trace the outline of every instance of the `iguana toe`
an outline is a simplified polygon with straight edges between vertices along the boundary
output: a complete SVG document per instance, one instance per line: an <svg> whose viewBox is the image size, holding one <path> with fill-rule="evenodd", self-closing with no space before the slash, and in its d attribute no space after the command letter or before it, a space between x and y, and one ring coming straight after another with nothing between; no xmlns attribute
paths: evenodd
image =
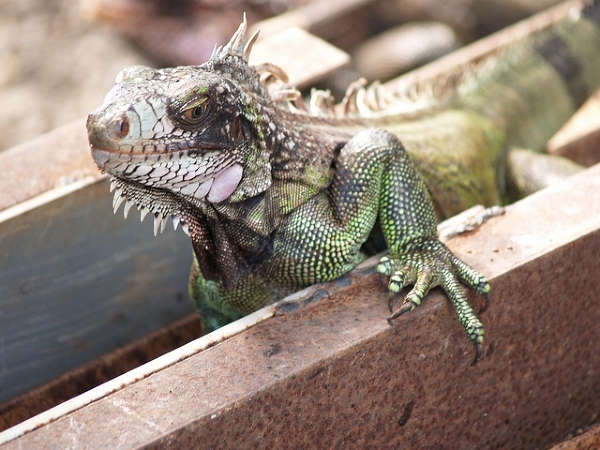
<svg viewBox="0 0 600 450"><path fill-rule="evenodd" d="M388 318L389 322L420 305L423 299L432 287L441 286L446 292L456 311L459 321L463 327L469 339L476 347L475 363L480 359L482 352L482 345L484 337L484 328L469 304L467 300L462 282L480 294L485 295L485 301L480 311L487 309L489 302L490 285L484 277L453 255L443 243L433 239L423 238L406 247L410 249L398 255L388 255L381 258L377 268L380 277L386 284L390 293L388 304L391 314ZM405 287L412 284L413 288L404 298L403 303L399 309L393 310L394 305L399 298L400 291Z"/></svg>

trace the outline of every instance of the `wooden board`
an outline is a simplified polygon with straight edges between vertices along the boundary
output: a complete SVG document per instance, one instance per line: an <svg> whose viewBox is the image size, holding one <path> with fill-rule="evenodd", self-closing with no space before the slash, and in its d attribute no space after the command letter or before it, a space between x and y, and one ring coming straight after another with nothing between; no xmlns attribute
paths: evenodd
<svg viewBox="0 0 600 450"><path fill-rule="evenodd" d="M169 229L161 236L154 239L151 219L141 225L136 217L124 221L121 214L112 215L108 181L102 180L78 183L53 191L0 213L0 336L1 354L0 400L5 400L30 389L90 360L151 332L191 313L193 308L187 294L187 275L191 262L191 251L187 235Z"/></svg>

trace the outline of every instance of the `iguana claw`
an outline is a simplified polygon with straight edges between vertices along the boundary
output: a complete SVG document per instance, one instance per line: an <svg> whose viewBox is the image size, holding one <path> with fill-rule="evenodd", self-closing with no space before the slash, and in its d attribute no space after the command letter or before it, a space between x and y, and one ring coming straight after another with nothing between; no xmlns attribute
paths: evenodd
<svg viewBox="0 0 600 450"><path fill-rule="evenodd" d="M484 300L482 305L479 310L478 315L480 315L485 312L488 308L491 302L490 294L488 293L484 294L483 293Z"/></svg>
<svg viewBox="0 0 600 450"><path fill-rule="evenodd" d="M392 321L397 318L409 311L415 308L415 305L409 301L404 303L399 309L387 318L388 323L392 326ZM474 342L475 350L475 356L470 366L474 366L481 359L482 353L482 346L479 342ZM486 295L486 300L488 297Z"/></svg>
<svg viewBox="0 0 600 450"><path fill-rule="evenodd" d="M403 304L397 311L392 313L387 319L388 323L391 323L395 319L399 317L409 311L414 310L415 306L412 302L408 301ZM390 312L392 312L392 310L390 307Z"/></svg>
<svg viewBox="0 0 600 450"><path fill-rule="evenodd" d="M465 330L469 339L476 346L476 353L473 365L481 358L484 335L483 326L468 303L464 290L459 281L484 296L485 300L481 308L480 313L486 310L490 301L489 296L490 286L485 278L453 255L444 244L434 238L420 238L408 246L407 250L396 256L389 255L381 258L377 270L381 279L387 286L390 293L388 304L391 314L387 319L390 322L421 304L422 300L433 287L439 286L444 289L455 308L459 320ZM406 286L413 284L412 290L407 294L401 307L393 313L393 307L399 296L400 291Z"/></svg>
<svg viewBox="0 0 600 450"><path fill-rule="evenodd" d="M482 345L478 343L474 343L476 352L475 357L472 363L471 362L471 366L474 366L480 360L482 353Z"/></svg>

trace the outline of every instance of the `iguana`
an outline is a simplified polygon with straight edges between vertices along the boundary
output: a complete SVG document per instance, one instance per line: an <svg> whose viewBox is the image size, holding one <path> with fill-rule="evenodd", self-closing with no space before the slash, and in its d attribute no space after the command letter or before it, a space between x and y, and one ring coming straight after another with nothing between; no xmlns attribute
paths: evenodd
<svg viewBox="0 0 600 450"><path fill-rule="evenodd" d="M538 149L600 83L600 6L598 1L574 3L569 13L555 23L510 43L505 49L486 58L475 67L447 74L445 80L414 88L420 95L387 94L377 86L352 85L341 105L334 106L326 92L314 92L308 107L297 91L284 85L286 74L274 65L249 66L248 57L257 34L246 42L244 22L225 47L215 49L209 61L201 65L156 70L140 66L123 69L101 107L89 115L87 126L92 155L99 168L111 175L115 210L124 202L125 217L134 204L144 215L153 214L156 233L163 230L169 217L191 237L195 257L190 277L190 292L208 332L303 287L343 276L365 258L367 239L381 231L389 250L376 267L388 286L391 313L404 286L414 285L392 318L415 308L432 287L443 287L480 359L485 330L467 301L461 282L481 295L488 295L491 287L484 277L454 256L436 237L436 222L477 204L490 205L501 203L511 148Z"/></svg>

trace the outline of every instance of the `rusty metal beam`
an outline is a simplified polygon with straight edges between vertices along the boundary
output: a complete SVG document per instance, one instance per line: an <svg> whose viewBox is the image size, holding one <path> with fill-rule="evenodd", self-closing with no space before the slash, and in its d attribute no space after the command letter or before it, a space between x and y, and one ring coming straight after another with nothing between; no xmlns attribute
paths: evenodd
<svg viewBox="0 0 600 450"><path fill-rule="evenodd" d="M201 336L201 328L198 316L195 312L190 315L178 321L141 338L132 341L128 344L65 373L38 387L0 404L0 431L5 430L93 388L179 347Z"/></svg>
<svg viewBox="0 0 600 450"><path fill-rule="evenodd" d="M156 372L89 405L6 444L2 448L36 448L51 443L55 448L84 442L91 448L109 445L122 448L194 448L200 443L207 448L278 447L285 443L309 448L324 444L378 447L463 448L501 448L546 447L563 439L570 431L594 420L600 408L600 356L595 345L600 339L600 311L595 304L600 292L598 261L600 250L600 165L577 175L560 187L544 190L516 204L506 215L491 220L476 232L451 240L449 246L461 257L491 278L493 289L493 305L482 318L486 327L485 359L471 367L472 350L444 296L434 292L419 309L401 318L391 328L387 323L386 296L374 275L353 274L328 299L292 303L280 308L281 314L202 352Z"/></svg>

